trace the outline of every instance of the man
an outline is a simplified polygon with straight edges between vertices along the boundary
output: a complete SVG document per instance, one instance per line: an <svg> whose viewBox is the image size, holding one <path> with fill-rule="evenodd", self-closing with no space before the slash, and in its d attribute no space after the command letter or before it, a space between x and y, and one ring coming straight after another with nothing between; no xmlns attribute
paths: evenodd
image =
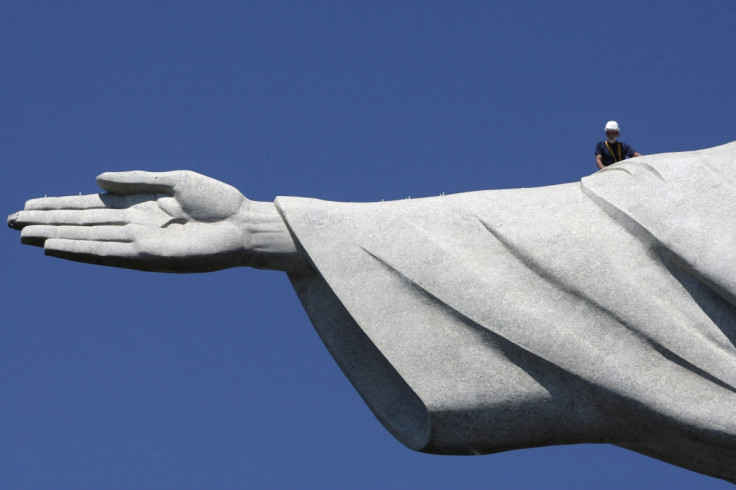
<svg viewBox="0 0 736 490"><path fill-rule="evenodd" d="M606 141L598 142L595 150L596 162L598 169L602 169L614 163L624 160L625 156L631 158L641 156L642 155L635 151L627 144L617 140L620 134L620 129L616 121L609 121L605 127Z"/></svg>

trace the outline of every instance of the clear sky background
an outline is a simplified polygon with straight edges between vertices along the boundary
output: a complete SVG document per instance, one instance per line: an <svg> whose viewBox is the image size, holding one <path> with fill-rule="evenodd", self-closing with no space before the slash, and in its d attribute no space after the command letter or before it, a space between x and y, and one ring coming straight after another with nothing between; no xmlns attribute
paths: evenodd
<svg viewBox="0 0 736 490"><path fill-rule="evenodd" d="M342 201L392 200L494 188L529 187L576 181L596 170L593 151L609 118L620 122L623 140L643 154L700 149L736 140L735 3L723 1L314 1L0 0L0 204L10 214L33 197L97 192L93 178L102 171L192 169L235 185L249 198L269 201L282 194ZM612 488L731 488L729 484L611 446L587 445L533 449L478 457L432 456L406 450L378 423L322 346L283 273L238 269L200 275L168 275L104 268L44 257L40 249L20 245L16 231L0 233L3 258L0 343L0 488Z"/></svg>

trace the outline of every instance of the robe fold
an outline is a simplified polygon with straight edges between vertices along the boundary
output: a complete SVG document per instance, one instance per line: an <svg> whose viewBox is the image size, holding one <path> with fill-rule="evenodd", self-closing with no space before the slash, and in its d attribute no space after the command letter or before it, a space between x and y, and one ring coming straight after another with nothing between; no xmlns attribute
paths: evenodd
<svg viewBox="0 0 736 490"><path fill-rule="evenodd" d="M574 183L540 188L485 191L381 203L338 203L280 196L275 202L295 241L313 265L314 274L290 274L291 282L323 342L376 416L395 437L412 449L441 454L476 454L556 444L604 442L618 445L706 474L736 482L736 143L707 150L640 157L616 164Z"/></svg>

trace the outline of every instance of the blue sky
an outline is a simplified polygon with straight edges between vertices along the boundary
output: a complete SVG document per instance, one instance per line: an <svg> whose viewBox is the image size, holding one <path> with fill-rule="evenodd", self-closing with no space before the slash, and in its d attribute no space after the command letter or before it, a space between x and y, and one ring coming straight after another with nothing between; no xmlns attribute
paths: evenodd
<svg viewBox="0 0 736 490"><path fill-rule="evenodd" d="M192 169L235 185L250 199L269 201L281 194L344 201L391 200L494 188L531 187L575 181L595 171L593 150L609 118L620 122L623 139L643 154L699 149L733 141L736 103L733 93L736 8L728 2L452 1L276 1L0 0L1 204L9 214L31 197L97 192L93 178L102 171ZM0 242L4 259L0 356L0 487L5 488L680 488L726 488L730 485L616 447L587 445L533 449L479 457L443 457L414 453L396 442L374 418L323 348L283 273L241 269L182 276L102 268L44 257L39 249L19 245L17 233L7 229Z"/></svg>

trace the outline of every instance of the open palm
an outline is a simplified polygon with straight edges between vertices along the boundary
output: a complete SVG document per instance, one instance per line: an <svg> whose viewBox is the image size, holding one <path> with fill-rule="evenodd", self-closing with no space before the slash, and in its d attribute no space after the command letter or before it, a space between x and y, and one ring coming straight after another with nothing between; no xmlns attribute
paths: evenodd
<svg viewBox="0 0 736 490"><path fill-rule="evenodd" d="M45 254L71 260L140 270L168 272L206 272L244 264L248 238L247 221L250 201L232 186L191 171L154 172L133 171L117 173L103 173L96 181L107 193L90 195L34 199L27 202L24 210L11 218L11 226L22 229L21 238L23 243L45 247Z"/></svg>

